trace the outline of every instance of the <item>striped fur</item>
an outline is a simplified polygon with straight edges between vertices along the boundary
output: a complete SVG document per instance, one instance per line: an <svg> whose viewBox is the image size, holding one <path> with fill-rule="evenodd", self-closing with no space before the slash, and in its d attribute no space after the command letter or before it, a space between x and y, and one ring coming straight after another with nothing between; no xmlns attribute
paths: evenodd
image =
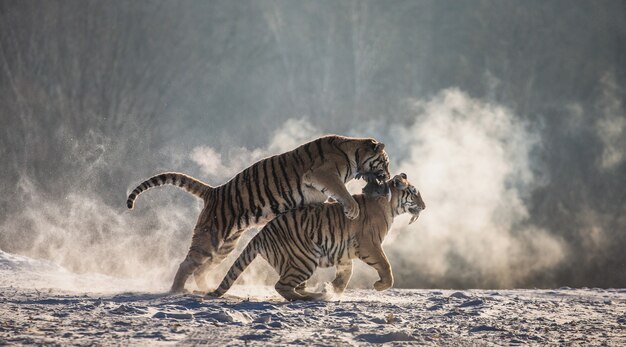
<svg viewBox="0 0 626 347"><path fill-rule="evenodd" d="M385 290L393 285L393 277L390 265L382 248L382 243L396 215L404 213L412 213L414 221L425 206L420 194L407 180L406 175L401 174L388 181L386 185L391 195L390 199L381 196L359 195L354 196L362 212L357 219L351 220L346 217L339 204L333 203L313 204L281 214L267 224L250 242L232 266L218 288L210 295L219 297L226 293L240 275L259 254L279 273L280 278L275 287L279 294L288 300L306 300L319 298L320 294L305 291L305 284L317 267L326 267L335 266L337 275L333 283L336 292L340 293L344 291L352 272L352 259L359 258L377 270L380 278L373 286L378 290Z"/></svg>
<svg viewBox="0 0 626 347"><path fill-rule="evenodd" d="M152 177L146 180L136 187L129 195L127 201L127 206L129 209L133 209L136 197L143 192L151 188L166 185L173 185L179 187L197 197L205 199L207 194L212 188L207 184L187 175L180 173L171 172L169 173L163 173Z"/></svg>
<svg viewBox="0 0 626 347"><path fill-rule="evenodd" d="M363 177L371 181L389 177L389 161L382 144L373 139L344 137L334 135L322 137L302 145L291 151L263 159L240 172L222 186L213 187L183 174L171 173L154 176L141 184L130 193L127 204L131 209L136 197L147 189L165 184L174 184L204 200L204 207L195 226L191 245L186 258L180 265L171 289L174 293L182 291L188 277L193 274L200 290L207 291L206 274L213 267L221 262L234 248L242 232L251 227L264 224L278 214L313 203L322 203L330 196L340 203L346 216L353 219L359 215L359 206L346 189L345 183L356 177Z"/></svg>

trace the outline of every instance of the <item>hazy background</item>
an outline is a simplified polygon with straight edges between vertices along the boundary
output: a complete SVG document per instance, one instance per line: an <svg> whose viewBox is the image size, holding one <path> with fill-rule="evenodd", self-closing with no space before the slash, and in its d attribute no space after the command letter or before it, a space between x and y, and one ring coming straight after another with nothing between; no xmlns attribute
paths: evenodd
<svg viewBox="0 0 626 347"><path fill-rule="evenodd" d="M187 249L200 206L194 198L172 187L143 194L132 212L125 209L126 193L143 179L162 171L182 171L217 185L257 159L290 149L300 143L328 133L374 137L387 144L394 174L403 170L421 191L428 208L416 223L406 228L407 219L398 219L385 247L395 271L396 286L417 288L534 287L571 286L626 287L626 3L621 1L188 1L0 1L0 250L51 260L71 270L154 280L155 286L167 287ZM376 275L361 266L353 285L370 286Z"/></svg>

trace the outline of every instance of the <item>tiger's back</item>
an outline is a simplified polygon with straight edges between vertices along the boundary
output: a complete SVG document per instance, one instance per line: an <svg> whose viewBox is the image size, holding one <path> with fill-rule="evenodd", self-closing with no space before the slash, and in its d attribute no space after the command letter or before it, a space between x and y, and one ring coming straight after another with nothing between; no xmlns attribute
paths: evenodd
<svg viewBox="0 0 626 347"><path fill-rule="evenodd" d="M303 206L308 203L323 202L328 198L320 191L303 184L302 179L304 173L311 169L315 162L312 157L303 154L308 153L312 156L321 154L312 152L311 149L304 150L304 145L291 151L263 159L243 170L226 183L211 192L206 201L215 203L206 206L204 210L215 210L222 211L229 216L222 217L227 220L232 216L236 222L235 229L240 230L255 225L263 224L278 214ZM208 214L207 217L215 217Z"/></svg>

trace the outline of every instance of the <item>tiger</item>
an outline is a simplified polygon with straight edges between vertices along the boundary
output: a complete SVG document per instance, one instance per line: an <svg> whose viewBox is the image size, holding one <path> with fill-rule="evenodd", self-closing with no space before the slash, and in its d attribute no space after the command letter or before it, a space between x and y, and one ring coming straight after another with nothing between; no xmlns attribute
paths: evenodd
<svg viewBox="0 0 626 347"><path fill-rule="evenodd" d="M303 144L290 151L263 159L244 169L224 184L214 187L185 174L173 172L158 174L142 182L127 197L127 207L132 210L136 197L147 189L167 184L177 186L203 200L204 205L194 228L191 245L185 258L180 264L170 290L173 293L183 292L187 280L192 274L200 291L208 291L206 276L209 271L220 263L234 249L241 234L249 228L263 225L278 214L313 203L321 203L331 198L339 202L347 219L356 219L359 214L359 205L346 189L345 184L354 178L369 181L383 181L389 178L389 160L384 144L372 138L362 138L328 135Z"/></svg>
<svg viewBox="0 0 626 347"><path fill-rule="evenodd" d="M389 197L368 193L378 189L369 189L370 183L363 189L364 194L353 195L361 211L358 218L352 220L346 217L338 203L312 204L281 214L271 221L251 240L232 266L220 284L208 297L221 297L226 293L249 264L260 254L281 276L275 286L276 291L287 300L311 300L323 298L321 293L307 292L306 283L317 267L330 267L335 266L336 276L332 283L335 294L342 295L352 274L352 259L358 258L377 270L380 279L374 283L374 288L379 291L390 288L394 281L391 267L382 247L382 243L395 217L404 213L410 213L412 217L408 224L414 223L426 207L420 193L408 180L406 174L402 173L384 183Z"/></svg>

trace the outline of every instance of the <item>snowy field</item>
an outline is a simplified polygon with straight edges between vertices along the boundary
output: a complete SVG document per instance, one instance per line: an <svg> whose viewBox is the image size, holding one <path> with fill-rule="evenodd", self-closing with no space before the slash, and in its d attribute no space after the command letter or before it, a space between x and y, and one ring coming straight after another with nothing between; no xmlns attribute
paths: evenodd
<svg viewBox="0 0 626 347"><path fill-rule="evenodd" d="M207 299L193 294L172 296L144 291L116 292L113 280L104 276L74 275L53 264L0 252L0 344L71 345L264 345L355 345L370 344L413 345L597 345L626 346L626 289L492 290L410 290L394 289L380 293L373 290L361 289L348 290L342 297L316 302L283 302L271 287L235 286L230 296L220 299ZM84 291L86 284L106 289L106 284L112 285L106 292ZM79 291L64 289L70 286L84 289ZM46 289L41 283L51 283Z"/></svg>

